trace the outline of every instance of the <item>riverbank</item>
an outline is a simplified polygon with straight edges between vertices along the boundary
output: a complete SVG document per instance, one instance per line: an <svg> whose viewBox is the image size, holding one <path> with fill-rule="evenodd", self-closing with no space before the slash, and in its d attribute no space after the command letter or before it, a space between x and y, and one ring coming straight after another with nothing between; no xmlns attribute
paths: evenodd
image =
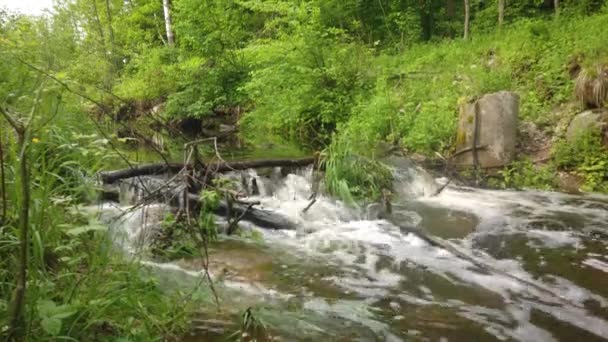
<svg viewBox="0 0 608 342"><path fill-rule="evenodd" d="M586 81L592 86L594 79L599 83L608 62L604 28L608 23L608 14L602 14L553 18L520 19L499 30L475 33L470 40L452 39L429 43L418 43L394 51L367 49L353 42L346 42L331 36L311 41L295 40L257 41L238 51L244 57L249 76L238 85L244 99L229 108L197 114L195 120L180 118L171 107L171 93L163 115L188 124L187 130L204 134L212 125L237 130L258 145L277 146L266 138L268 132L309 148L374 159L385 146L441 163L438 154L447 159L456 151L458 112L462 103L496 91L511 91L520 98L517 152L514 160L488 174L490 178L478 183L493 187L547 189L574 192L604 192L608 190L606 175L608 163L602 149L601 129L585 133L598 136L596 141L566 139L569 125L578 114L603 104L589 105L590 99L575 86L590 75L597 75ZM337 173L351 188L373 187L375 182L383 183L381 175L373 181L361 184L362 175ZM295 51L314 51L323 44L324 66L316 66ZM360 191L367 196L377 195L379 191ZM331 79L331 86L323 86L323 79Z"/></svg>

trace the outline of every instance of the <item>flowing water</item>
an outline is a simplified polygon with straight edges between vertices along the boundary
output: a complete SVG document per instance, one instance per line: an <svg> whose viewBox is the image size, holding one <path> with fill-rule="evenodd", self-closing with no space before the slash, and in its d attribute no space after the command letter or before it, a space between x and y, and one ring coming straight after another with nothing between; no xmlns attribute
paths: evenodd
<svg viewBox="0 0 608 342"><path fill-rule="evenodd" d="M354 209L323 195L304 213L312 191L312 170L301 170L283 177L277 169L262 176L252 170L231 176L244 181L244 191L255 178L258 190L250 199L260 201L262 208L284 215L297 223L297 230L265 230L244 222L241 228L258 232L262 239L225 238L213 245L210 252L211 270L220 296L221 314L212 306L201 309L201 322L214 318L231 319L250 307L280 341L571 341L604 341L608 339L608 196L581 196L529 191L497 191L449 186L437 196L431 197L438 187L432 177L410 165L398 165L395 188L396 194L393 215L396 225L380 218L377 204ZM135 209L112 224L122 238L117 240L124 249L134 253L139 245L144 247L168 208L162 203ZM172 264L146 262L174 286L186 286L201 277L201 263L196 260L183 260ZM216 328L197 329L195 321L193 335L184 339L191 341L213 340L235 329L220 322ZM451 245L448 250L434 246L399 226L415 227ZM107 222L127 208L104 205Z"/></svg>

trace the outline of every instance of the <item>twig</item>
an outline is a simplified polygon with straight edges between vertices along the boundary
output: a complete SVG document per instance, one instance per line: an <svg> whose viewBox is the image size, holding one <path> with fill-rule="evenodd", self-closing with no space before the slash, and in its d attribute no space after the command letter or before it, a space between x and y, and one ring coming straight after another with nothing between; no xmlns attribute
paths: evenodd
<svg viewBox="0 0 608 342"><path fill-rule="evenodd" d="M4 148L2 138L2 134L0 131L0 190L2 193L2 213L0 217L0 227L5 223L6 219L7 206L6 187L5 177L4 158Z"/></svg>
<svg viewBox="0 0 608 342"><path fill-rule="evenodd" d="M234 202L239 204L246 205L260 205L261 203L261 201L247 201L236 199L234 199Z"/></svg>
<svg viewBox="0 0 608 342"><path fill-rule="evenodd" d="M442 193L445 188L451 183L452 179L450 178L449 177L448 181L432 194L431 197L433 197L437 196Z"/></svg>
<svg viewBox="0 0 608 342"><path fill-rule="evenodd" d="M317 198L316 193L315 195L310 202L306 207L307 208L302 209L302 212L303 214L307 212L310 207L317 202Z"/></svg>
<svg viewBox="0 0 608 342"><path fill-rule="evenodd" d="M208 234L201 234L201 242L203 253L204 253L202 262L205 275L209 283L209 286L213 294L218 310L221 310L219 298L214 286L213 281L209 273ZM184 167L181 172L187 176L188 172L187 165L189 165L193 156L195 157L194 166L192 173L195 174L197 165L202 165L198 159L198 155L195 151L196 145L210 139L202 139L200 140L184 144ZM193 227L192 223L190 219L190 203L188 199L188 188L187 177L184 177L185 184L184 189L184 203L186 207L188 227ZM201 182L203 186L206 184L209 176L210 168L206 167L205 176ZM214 139L216 149L216 153L219 157L219 153L217 150L217 140ZM195 240L198 240L195 233L194 235L191 228L191 234Z"/></svg>
<svg viewBox="0 0 608 342"><path fill-rule="evenodd" d="M454 153L450 156L450 159L452 159L456 157L465 153L473 151L474 149L477 150L484 150L489 146L487 145L478 145L474 148L472 146L460 150Z"/></svg>
<svg viewBox="0 0 608 342"><path fill-rule="evenodd" d="M14 117L13 114L9 113L8 110L1 106L0 107L0 112L7 121L12 128L19 134L24 134L24 132L25 128L23 124Z"/></svg>
<svg viewBox="0 0 608 342"><path fill-rule="evenodd" d="M108 112L104 105L85 94L78 92L74 90L66 83L60 80L56 77L48 72L33 65L17 57L16 58L19 62L39 73L46 76L60 85L69 92L76 95L81 97L93 103L99 107L105 115L108 115ZM128 166L132 168L133 166L130 162L116 147L111 140L105 133L94 119L90 118L93 123L97 129L104 137L108 141L111 148ZM160 155L168 164L168 162L162 153ZM142 187L146 188L142 181Z"/></svg>
<svg viewBox="0 0 608 342"><path fill-rule="evenodd" d="M31 194L27 155L29 135L29 129L38 108L40 101L44 82L41 82L39 86L28 118L25 125L18 121L0 106L0 110L5 118L17 133L18 143L20 147L19 158L19 177L21 188L21 197L19 207L19 243L18 264L16 285L14 290L9 309L8 319L9 327L7 340L19 339L24 336L18 336L23 325L26 299L28 264L30 244L29 229L30 198Z"/></svg>
<svg viewBox="0 0 608 342"><path fill-rule="evenodd" d="M480 167L478 151L477 147L479 139L480 128L480 124L479 122L480 118L479 101L476 101L475 104L474 130L472 146L473 159L475 174L475 180L477 187L480 182Z"/></svg>
<svg viewBox="0 0 608 342"><path fill-rule="evenodd" d="M241 214L240 216L235 219L231 222L229 224L227 231L227 235L232 235L236 229L238 224L243 218L247 213L254 205L253 203L250 203L247 207ZM229 216L228 219L230 219Z"/></svg>

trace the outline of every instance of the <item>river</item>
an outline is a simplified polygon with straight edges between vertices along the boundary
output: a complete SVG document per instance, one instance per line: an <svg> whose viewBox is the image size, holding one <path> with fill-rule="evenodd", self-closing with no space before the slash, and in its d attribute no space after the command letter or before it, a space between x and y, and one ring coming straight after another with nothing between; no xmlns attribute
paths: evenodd
<svg viewBox="0 0 608 342"><path fill-rule="evenodd" d="M312 169L301 169L282 178L277 170L263 177L252 170L231 176L256 178L260 192L250 200L259 200L262 208L283 214L297 223L297 230L266 230L243 221L242 229L254 231L259 238L222 238L210 247L210 268L220 299L220 311L213 305L201 308L201 317L193 322L192 336L183 337L188 341L221 340L237 328L224 323L238 320L239 314L249 307L279 341L608 341L608 197L597 195L577 196L551 192L486 190L450 185L437 196L430 196L438 186L433 178L415 167L402 165L396 171L394 217L399 226L379 218L376 205L353 208L321 194L309 210L303 213L312 191ZM161 221L167 209L162 203L135 209L115 220L132 202L132 194L124 193L122 204L102 204L103 219L112 226L118 245L132 255L137 255ZM172 263L144 262L162 278L165 286L187 288L201 279L201 263L197 260L182 260ZM398 226L416 227L450 245L450 250L437 247Z"/></svg>

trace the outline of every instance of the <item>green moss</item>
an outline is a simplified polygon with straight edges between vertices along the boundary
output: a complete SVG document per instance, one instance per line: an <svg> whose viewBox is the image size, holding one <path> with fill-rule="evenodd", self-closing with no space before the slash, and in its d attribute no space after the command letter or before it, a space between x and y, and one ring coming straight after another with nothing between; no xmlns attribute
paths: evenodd
<svg viewBox="0 0 608 342"><path fill-rule="evenodd" d="M467 133L463 130L459 130L457 137L456 144L459 145L465 145L467 141L466 134Z"/></svg>

